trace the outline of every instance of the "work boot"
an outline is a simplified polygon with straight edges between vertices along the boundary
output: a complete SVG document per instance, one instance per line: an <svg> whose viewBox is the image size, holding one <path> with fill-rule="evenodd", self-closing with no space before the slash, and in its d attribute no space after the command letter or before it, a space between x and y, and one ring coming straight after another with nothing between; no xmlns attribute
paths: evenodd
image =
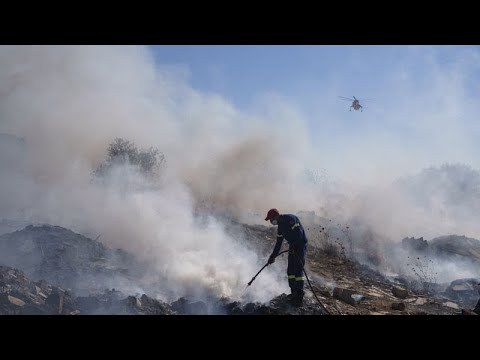
<svg viewBox="0 0 480 360"><path fill-rule="evenodd" d="M292 301L296 296L296 294L293 290L289 295L288 294L286 298L288 302Z"/></svg>
<svg viewBox="0 0 480 360"><path fill-rule="evenodd" d="M298 307L302 306L303 304L304 292L303 288L301 288L295 290L295 295L292 300L291 303L293 306Z"/></svg>
<svg viewBox="0 0 480 360"><path fill-rule="evenodd" d="M303 306L303 295L301 294L299 294L295 297L294 297L291 303L292 305L296 307L300 307Z"/></svg>

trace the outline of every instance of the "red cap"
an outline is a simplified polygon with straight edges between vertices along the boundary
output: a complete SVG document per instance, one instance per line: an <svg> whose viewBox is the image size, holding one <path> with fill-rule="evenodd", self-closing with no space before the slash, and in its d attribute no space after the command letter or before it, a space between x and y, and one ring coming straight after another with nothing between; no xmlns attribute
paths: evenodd
<svg viewBox="0 0 480 360"><path fill-rule="evenodd" d="M265 221L268 221L279 215L279 211L277 209L273 208L268 211L267 216L265 219Z"/></svg>

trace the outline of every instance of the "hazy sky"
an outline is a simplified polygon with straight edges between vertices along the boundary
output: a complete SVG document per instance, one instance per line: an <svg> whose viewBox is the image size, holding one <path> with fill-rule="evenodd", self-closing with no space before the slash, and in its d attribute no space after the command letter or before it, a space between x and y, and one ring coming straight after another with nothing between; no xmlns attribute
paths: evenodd
<svg viewBox="0 0 480 360"><path fill-rule="evenodd" d="M157 63L175 69L194 88L203 92L219 94L241 111L254 113L265 96L275 96L281 98L300 113L308 126L309 139L318 153L312 155L335 175L351 173L340 164L365 164L357 172L365 172L376 178L378 172L396 174L446 162L463 162L478 168L479 145L476 140L480 134L478 118L480 87L480 48L476 46L313 46L268 46L262 45L246 46L153 46ZM338 96L372 99L364 102L364 112L349 112L350 102L339 100ZM289 146L295 146L294 136Z"/></svg>

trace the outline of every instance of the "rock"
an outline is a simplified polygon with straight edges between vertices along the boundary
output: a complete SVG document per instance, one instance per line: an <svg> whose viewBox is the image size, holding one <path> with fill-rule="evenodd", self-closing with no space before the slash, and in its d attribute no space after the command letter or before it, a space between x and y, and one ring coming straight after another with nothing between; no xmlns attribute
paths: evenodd
<svg viewBox="0 0 480 360"><path fill-rule="evenodd" d="M470 278L465 279L460 279L453 281L445 291L443 295L454 301L460 301L472 306L475 304L478 298L478 279Z"/></svg>
<svg viewBox="0 0 480 360"><path fill-rule="evenodd" d="M425 298L419 298L421 297L417 298L415 302L413 303L416 305L425 305L423 304L427 303L427 299Z"/></svg>
<svg viewBox="0 0 480 360"><path fill-rule="evenodd" d="M392 294L396 297L402 299L406 299L408 296L409 295L407 290L397 287L393 287L392 290Z"/></svg>
<svg viewBox="0 0 480 360"><path fill-rule="evenodd" d="M335 287L333 291L333 296L334 298L351 305L354 306L356 305L356 301L351 297L354 293L352 290Z"/></svg>
<svg viewBox="0 0 480 360"><path fill-rule="evenodd" d="M405 309L405 304L401 302L397 302L399 303L392 303L391 309L392 308L393 310L404 311Z"/></svg>
<svg viewBox="0 0 480 360"><path fill-rule="evenodd" d="M13 296L8 295L7 297L9 302L14 305L22 307L25 305L25 302L20 299Z"/></svg>
<svg viewBox="0 0 480 360"><path fill-rule="evenodd" d="M455 303L451 302L447 302L443 304L445 306L456 309L459 309L459 306Z"/></svg>
<svg viewBox="0 0 480 360"><path fill-rule="evenodd" d="M471 290L471 287L464 283L465 284L461 284L457 285L451 287L451 290L456 292L459 291L466 291Z"/></svg>
<svg viewBox="0 0 480 360"><path fill-rule="evenodd" d="M471 280L463 280L462 278L461 282L457 280L457 281L452 282L451 286L451 290L456 291L467 291L474 290L474 282L476 282L476 280L475 279Z"/></svg>

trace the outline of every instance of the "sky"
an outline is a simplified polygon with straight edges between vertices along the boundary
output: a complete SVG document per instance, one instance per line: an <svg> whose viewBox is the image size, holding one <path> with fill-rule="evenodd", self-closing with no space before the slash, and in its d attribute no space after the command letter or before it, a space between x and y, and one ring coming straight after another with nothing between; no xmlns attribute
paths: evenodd
<svg viewBox="0 0 480 360"><path fill-rule="evenodd" d="M241 111L254 113L265 96L278 96L295 108L307 122L309 140L316 148L318 157L338 175L345 175L337 161L348 163L367 157L383 172L399 174L413 165L420 168L443 162L464 162L477 168L480 164L476 160L479 148L475 139L480 135L476 117L480 92L480 48L476 46L393 46L301 45L283 46L279 45L183 46L152 46L157 64L176 68L195 89L204 92L219 94ZM349 112L350 102L339 99L339 96L349 97L356 96L364 107L364 112ZM390 145L390 150L378 152L373 144ZM389 158L396 163L395 170L387 164ZM373 177L379 175L370 169ZM455 149L447 145L454 143ZM333 164L332 158L336 159L337 164Z"/></svg>
<svg viewBox="0 0 480 360"><path fill-rule="evenodd" d="M422 84L422 79L433 61L446 68L453 63L461 61L471 52L480 52L479 46L422 46L378 45L372 46L322 45L193 45L168 45L164 46L151 46L159 63L183 66L188 73L193 87L206 91L220 93L241 108L247 108L258 94L272 91L296 98L305 106L313 99L317 99L315 95L325 90L325 86L337 83L342 95L350 97L354 94L360 97L380 96L388 85L386 82L395 69L408 63L409 70L416 79L416 84ZM480 75L477 68L476 76ZM471 86L476 82L472 79Z"/></svg>

